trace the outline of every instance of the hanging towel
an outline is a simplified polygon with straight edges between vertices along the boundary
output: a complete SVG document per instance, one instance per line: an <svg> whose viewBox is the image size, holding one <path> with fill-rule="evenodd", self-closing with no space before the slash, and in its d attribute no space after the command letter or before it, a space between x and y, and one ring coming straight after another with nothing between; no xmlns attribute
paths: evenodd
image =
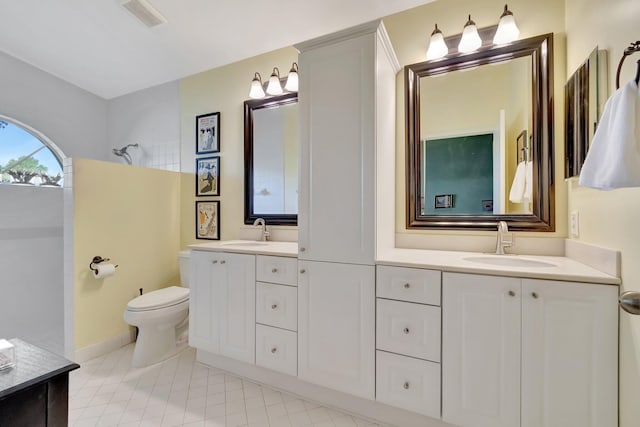
<svg viewBox="0 0 640 427"><path fill-rule="evenodd" d="M514 203L522 203L525 191L526 169L525 161L521 161L517 166L513 182L511 188L509 196L509 200Z"/></svg>
<svg viewBox="0 0 640 427"><path fill-rule="evenodd" d="M527 161L525 168L525 181L523 198L523 202L529 202L532 200L533 186L533 161Z"/></svg>
<svg viewBox="0 0 640 427"><path fill-rule="evenodd" d="M586 187L590 187L603 190L609 190L617 188L640 186L640 91L635 81L630 81L615 92L607 102L602 117L595 134L580 174L579 185Z"/></svg>

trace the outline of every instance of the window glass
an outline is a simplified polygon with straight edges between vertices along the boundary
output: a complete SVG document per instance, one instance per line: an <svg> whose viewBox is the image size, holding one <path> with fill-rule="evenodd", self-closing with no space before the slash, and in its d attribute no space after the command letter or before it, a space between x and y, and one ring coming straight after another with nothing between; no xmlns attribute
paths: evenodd
<svg viewBox="0 0 640 427"><path fill-rule="evenodd" d="M51 186L62 186L63 174L60 161L49 148L40 139L21 127L6 121L0 121L0 183L5 184L17 184Z"/></svg>

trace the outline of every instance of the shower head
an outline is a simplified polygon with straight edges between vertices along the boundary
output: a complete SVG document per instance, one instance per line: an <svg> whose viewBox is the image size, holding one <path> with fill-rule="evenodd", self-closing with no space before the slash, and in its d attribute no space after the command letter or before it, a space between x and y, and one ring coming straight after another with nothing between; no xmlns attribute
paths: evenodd
<svg viewBox="0 0 640 427"><path fill-rule="evenodd" d="M112 149L113 154L120 157L123 157L127 163L127 164L131 165L132 164L132 160L130 154L126 150L130 147L136 147L136 148L140 145L137 143L133 144L129 144L119 149L116 148Z"/></svg>

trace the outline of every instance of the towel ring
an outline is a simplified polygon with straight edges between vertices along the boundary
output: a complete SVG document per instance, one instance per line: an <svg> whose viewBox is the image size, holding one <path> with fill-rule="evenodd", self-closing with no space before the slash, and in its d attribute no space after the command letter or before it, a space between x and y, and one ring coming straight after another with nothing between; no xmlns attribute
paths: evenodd
<svg viewBox="0 0 640 427"><path fill-rule="evenodd" d="M624 50L623 55L618 65L616 76L616 89L619 89L620 85L620 74L622 66L626 57L636 52L640 52L640 41L635 41L637 42L633 42ZM638 67L635 79L636 84L638 84L640 80L640 59L638 62Z"/></svg>

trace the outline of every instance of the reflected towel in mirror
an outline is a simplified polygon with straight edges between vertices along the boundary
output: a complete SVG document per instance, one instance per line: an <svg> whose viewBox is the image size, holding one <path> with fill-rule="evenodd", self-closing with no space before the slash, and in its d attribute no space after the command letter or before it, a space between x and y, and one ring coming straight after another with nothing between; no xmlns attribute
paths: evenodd
<svg viewBox="0 0 640 427"><path fill-rule="evenodd" d="M525 162L521 161L517 166L513 182L511 188L509 196L509 200L514 203L522 203L525 194L526 168Z"/></svg>
<svg viewBox="0 0 640 427"><path fill-rule="evenodd" d="M606 103L602 118L595 133L592 143L580 174L579 185L604 190L627 187L636 187L640 185L640 90L637 83L632 80L616 91Z"/></svg>

